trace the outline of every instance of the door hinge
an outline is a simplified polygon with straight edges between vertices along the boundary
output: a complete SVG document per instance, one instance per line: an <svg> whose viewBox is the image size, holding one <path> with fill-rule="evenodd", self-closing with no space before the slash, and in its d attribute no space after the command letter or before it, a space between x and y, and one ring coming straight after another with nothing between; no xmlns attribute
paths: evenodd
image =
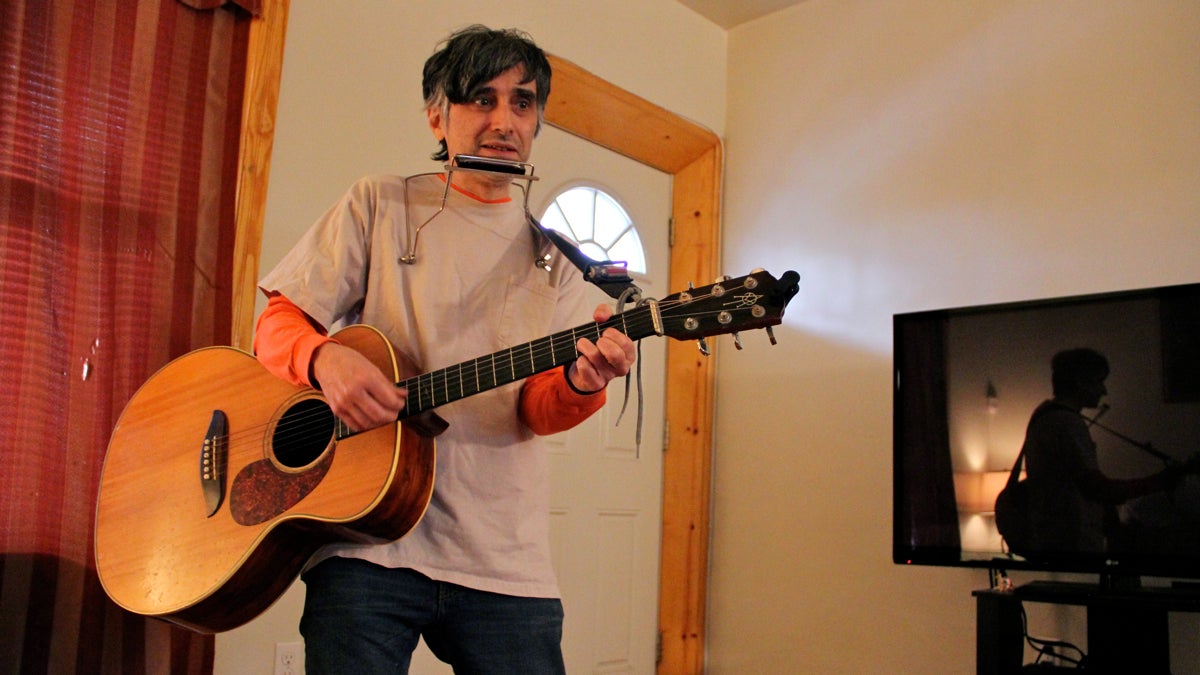
<svg viewBox="0 0 1200 675"><path fill-rule="evenodd" d="M655 664L660 666L663 661L664 633L660 630L657 634Z"/></svg>
<svg viewBox="0 0 1200 675"><path fill-rule="evenodd" d="M662 452L665 453L669 450L670 435L670 428L668 420L664 419L664 423L662 445Z"/></svg>
<svg viewBox="0 0 1200 675"><path fill-rule="evenodd" d="M674 226L675 222L673 216L668 218L668 247L670 248L674 246L675 240L675 231Z"/></svg>

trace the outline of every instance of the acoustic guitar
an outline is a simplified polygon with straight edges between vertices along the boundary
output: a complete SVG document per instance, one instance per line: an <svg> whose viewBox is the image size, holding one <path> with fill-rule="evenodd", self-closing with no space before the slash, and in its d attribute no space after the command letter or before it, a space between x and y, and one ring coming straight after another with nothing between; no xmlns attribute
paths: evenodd
<svg viewBox="0 0 1200 675"><path fill-rule="evenodd" d="M362 353L409 394L398 422L356 434L335 417L319 390L291 385L269 373L251 354L229 347L202 348L170 362L140 387L121 414L110 440L100 482L95 531L96 568L105 591L122 608L208 633L236 628L266 610L288 587L317 548L335 541L381 542L403 537L421 520L434 487L436 407L569 363L578 357L576 343L581 338L595 339L611 326L637 340L656 334L688 340L780 324L785 306L798 290L798 274L788 271L778 280L761 271L638 305L603 322L587 324L450 367L404 379L397 356L386 338L372 327L354 325L335 334L338 340Z"/></svg>

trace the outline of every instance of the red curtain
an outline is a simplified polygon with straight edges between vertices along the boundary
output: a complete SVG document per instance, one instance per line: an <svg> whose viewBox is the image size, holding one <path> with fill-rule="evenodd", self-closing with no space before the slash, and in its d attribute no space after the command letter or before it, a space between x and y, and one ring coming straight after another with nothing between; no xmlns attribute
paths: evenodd
<svg viewBox="0 0 1200 675"><path fill-rule="evenodd" d="M4 673L211 673L213 639L125 612L108 601L96 577L92 539L94 505L107 438L123 406L142 381L172 357L202 346L230 341L237 157L250 13L238 6L206 10L173 0L1 0L0 11L0 353L4 381L0 391L0 650ZM146 494L147 499L171 498L169 494Z"/></svg>

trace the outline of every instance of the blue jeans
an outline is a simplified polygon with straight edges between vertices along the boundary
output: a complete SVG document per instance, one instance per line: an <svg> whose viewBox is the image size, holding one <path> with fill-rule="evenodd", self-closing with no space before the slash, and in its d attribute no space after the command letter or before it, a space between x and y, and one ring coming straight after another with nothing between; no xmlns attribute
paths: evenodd
<svg viewBox="0 0 1200 675"><path fill-rule="evenodd" d="M300 629L305 641L307 674L355 675L408 673L413 650L422 636L435 656L453 666L455 674L565 674L561 645L563 609L559 599L525 598L490 593L433 580L409 569L390 569L356 559L331 557L303 574L307 594Z"/></svg>

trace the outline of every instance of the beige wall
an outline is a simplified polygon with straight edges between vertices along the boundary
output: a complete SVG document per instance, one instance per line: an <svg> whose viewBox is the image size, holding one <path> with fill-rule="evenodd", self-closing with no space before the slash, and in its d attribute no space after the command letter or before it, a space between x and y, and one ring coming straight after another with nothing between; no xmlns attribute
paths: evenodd
<svg viewBox="0 0 1200 675"><path fill-rule="evenodd" d="M897 567L891 563L891 316L898 311L1200 281L1200 5L1192 0L952 1L940 0L808 0L788 10L730 31L724 255L727 273L794 268L804 277L774 349L744 335L745 352L724 351L719 369L709 660L711 673L972 672L974 667L973 589L987 584L984 571ZM1175 617L1176 650L1194 653L1200 643L1194 618ZM1047 624L1042 634L1082 636L1078 614L1065 612L1066 625Z"/></svg>
<svg viewBox="0 0 1200 675"><path fill-rule="evenodd" d="M333 3L293 2L264 239L263 266L267 270L350 181L370 171L430 171L431 140L421 122L418 69L436 39L454 27L475 21L526 28L549 50L726 137L725 272L737 275L756 267L799 270L803 286L772 349L761 334L744 335L745 351L720 351L709 654L711 673L972 672L974 665L973 590L987 584L983 571L896 567L891 562L891 314L902 311L1197 280L1200 251L1200 5L1193 1L813 0L726 33L670 0L493 3L463 0ZM217 673L269 673L273 643L299 639L294 624L300 598L292 593L248 633L218 636ZM1176 620L1178 649L1196 652L1196 624ZM1042 632L1080 631L1078 620Z"/></svg>

